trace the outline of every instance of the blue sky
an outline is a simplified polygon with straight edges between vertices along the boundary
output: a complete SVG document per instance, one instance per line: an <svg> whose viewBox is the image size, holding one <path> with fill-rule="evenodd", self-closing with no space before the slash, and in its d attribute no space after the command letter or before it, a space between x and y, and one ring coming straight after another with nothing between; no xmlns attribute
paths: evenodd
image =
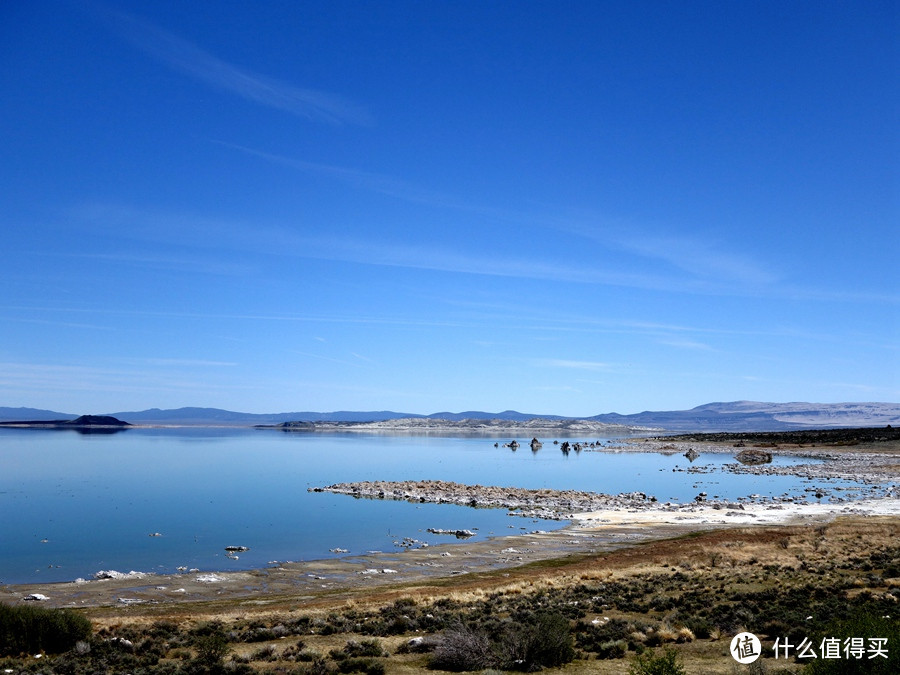
<svg viewBox="0 0 900 675"><path fill-rule="evenodd" d="M687 408L711 401L900 401L900 274L898 270L898 10L895 2L798 2L189 2L0 3L0 213L3 271L0 277L0 405L40 407L79 413L197 405L256 412L390 409L418 413L480 409L573 415Z"/></svg>

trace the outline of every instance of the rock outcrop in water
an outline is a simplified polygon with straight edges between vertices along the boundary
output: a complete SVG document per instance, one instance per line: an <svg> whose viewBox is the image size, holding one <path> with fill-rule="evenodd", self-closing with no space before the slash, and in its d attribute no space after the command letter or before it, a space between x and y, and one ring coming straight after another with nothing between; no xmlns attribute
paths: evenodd
<svg viewBox="0 0 900 675"><path fill-rule="evenodd" d="M452 535L459 539L466 539L475 536L475 532L465 529L451 529L429 528L426 530L430 533L438 535Z"/></svg>
<svg viewBox="0 0 900 675"><path fill-rule="evenodd" d="M594 511L604 509L643 508L657 499L642 492L623 493L615 495L573 490L533 489L462 484L449 481L423 480L419 481L370 481L334 484L324 487L308 488L312 492L328 492L368 498L401 500L423 503L446 503L477 507L516 509L515 515L560 520L573 513Z"/></svg>

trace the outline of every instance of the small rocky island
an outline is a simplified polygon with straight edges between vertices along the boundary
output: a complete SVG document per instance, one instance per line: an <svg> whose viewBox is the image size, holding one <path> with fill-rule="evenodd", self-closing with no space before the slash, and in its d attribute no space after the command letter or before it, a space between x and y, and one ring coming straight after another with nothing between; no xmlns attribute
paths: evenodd
<svg viewBox="0 0 900 675"><path fill-rule="evenodd" d="M133 426L129 423L112 416L102 415L82 415L72 420L41 420L7 421L0 422L0 427L23 428L56 429L95 430L123 429Z"/></svg>

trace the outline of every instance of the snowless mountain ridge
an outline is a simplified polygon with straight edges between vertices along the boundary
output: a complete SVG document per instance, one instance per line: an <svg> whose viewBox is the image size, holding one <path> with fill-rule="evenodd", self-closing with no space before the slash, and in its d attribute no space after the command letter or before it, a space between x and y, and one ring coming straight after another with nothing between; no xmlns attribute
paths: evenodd
<svg viewBox="0 0 900 675"><path fill-rule="evenodd" d="M289 422L322 422L365 423L405 419L426 419L458 422L462 420L503 420L514 423L523 423L537 419L560 421L582 419L604 424L646 427L675 431L761 431L837 427L874 427L900 424L900 403L878 402L855 402L826 404L798 402L780 403L745 401L710 403L683 411L649 411L625 415L610 413L583 418L504 411L499 413L468 411L457 413L443 412L426 415L387 411L294 412L266 414L245 413L213 408L152 409L141 411L102 413L138 425L220 426L274 425ZM38 409L0 407L0 421L72 419L79 415Z"/></svg>

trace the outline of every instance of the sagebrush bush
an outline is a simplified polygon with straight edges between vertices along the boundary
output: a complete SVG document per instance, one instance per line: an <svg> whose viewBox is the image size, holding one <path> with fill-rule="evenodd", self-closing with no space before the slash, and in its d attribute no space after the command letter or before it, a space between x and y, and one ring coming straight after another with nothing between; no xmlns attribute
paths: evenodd
<svg viewBox="0 0 900 675"><path fill-rule="evenodd" d="M484 632L475 630L463 624L459 624L445 631L429 662L431 668L455 671L465 671L478 670L489 667L493 659L490 639Z"/></svg>
<svg viewBox="0 0 900 675"><path fill-rule="evenodd" d="M44 651L50 653L61 653L73 648L77 642L87 640L90 636L92 630L90 620L73 610L43 608L29 605L25 606L12 606L0 603L0 655L16 655L27 652L32 653Z"/></svg>
<svg viewBox="0 0 900 675"><path fill-rule="evenodd" d="M376 639L365 639L361 641L349 640L344 647L344 652L351 657L379 657L388 656L383 648L380 641Z"/></svg>
<svg viewBox="0 0 900 675"><path fill-rule="evenodd" d="M678 653L672 648L666 648L661 653L657 653L650 651L646 651L636 656L629 670L629 675L685 675L685 670L678 660Z"/></svg>
<svg viewBox="0 0 900 675"><path fill-rule="evenodd" d="M558 613L538 613L532 623L508 627L499 645L500 653L496 665L503 668L521 670L530 672L545 667L554 667L563 665L573 660L575 654L569 621Z"/></svg>
<svg viewBox="0 0 900 675"><path fill-rule="evenodd" d="M429 662L432 668L459 671L467 671L494 668L531 672L546 667L561 666L575 658L574 642L568 620L558 613L542 612L529 616L525 621L507 621L501 623L486 621L478 628L463 623L445 631Z"/></svg>
<svg viewBox="0 0 900 675"><path fill-rule="evenodd" d="M383 662L372 658L367 658L351 657L339 662L337 670L341 673L363 673L366 675L383 675L385 672L385 666Z"/></svg>

